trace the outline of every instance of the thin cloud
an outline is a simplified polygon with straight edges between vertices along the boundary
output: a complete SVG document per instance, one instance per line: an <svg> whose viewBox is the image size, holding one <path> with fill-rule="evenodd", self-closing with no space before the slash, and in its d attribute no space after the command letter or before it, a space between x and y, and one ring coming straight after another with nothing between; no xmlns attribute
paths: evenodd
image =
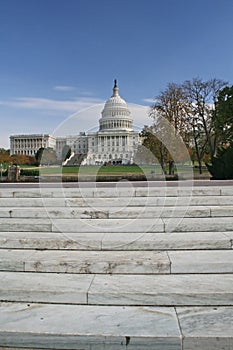
<svg viewBox="0 0 233 350"><path fill-rule="evenodd" d="M72 113L79 110L93 106L93 105L105 102L96 98L92 98L86 97L75 100L62 100L64 101L42 98L37 98L25 97L23 98L18 98L11 100L0 101L0 105L9 107L41 110L59 111L68 112Z"/></svg>
<svg viewBox="0 0 233 350"><path fill-rule="evenodd" d="M142 100L145 102L150 103L154 103L155 101L155 99L151 98L146 98Z"/></svg>
<svg viewBox="0 0 233 350"><path fill-rule="evenodd" d="M58 85L60 86L55 86L54 85L53 90L59 91L63 91L63 92L67 91L71 91L75 90L75 87L71 86Z"/></svg>

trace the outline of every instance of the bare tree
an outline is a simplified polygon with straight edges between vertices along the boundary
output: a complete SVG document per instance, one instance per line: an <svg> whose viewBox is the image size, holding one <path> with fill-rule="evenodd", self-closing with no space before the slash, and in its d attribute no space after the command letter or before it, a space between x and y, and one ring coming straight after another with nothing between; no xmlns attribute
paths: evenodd
<svg viewBox="0 0 233 350"><path fill-rule="evenodd" d="M199 78L195 78L192 80L188 80L183 83L182 88L188 100L189 109L187 109L189 116L189 123L191 128L195 151L199 166L199 172L202 173L202 162L204 154L209 153L211 161L216 154L219 136L216 131L214 122L216 113L216 109L217 97L220 91L227 83L218 79L213 79L205 81Z"/></svg>
<svg viewBox="0 0 233 350"><path fill-rule="evenodd" d="M167 162L169 166L169 174L174 173L174 153L177 156L178 149L181 142L177 142L177 137L181 137L184 142L188 144L188 136L190 133L188 129L188 120L187 120L189 104L188 103L187 97L181 85L170 83L164 91L157 96L155 104L150 108L150 116L154 121L154 134L158 137L161 165L165 169L164 163Z"/></svg>

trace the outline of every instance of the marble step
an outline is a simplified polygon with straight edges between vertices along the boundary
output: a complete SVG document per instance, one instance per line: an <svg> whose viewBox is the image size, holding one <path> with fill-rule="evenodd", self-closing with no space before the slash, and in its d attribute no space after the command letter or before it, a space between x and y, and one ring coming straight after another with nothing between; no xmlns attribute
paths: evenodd
<svg viewBox="0 0 233 350"><path fill-rule="evenodd" d="M33 302L40 303L106 305L113 305L132 306L136 305L145 306L205 306L209 305L218 306L223 305L233 306L233 274L192 274L170 275L166 274L160 275L108 275L98 274L94 275L88 274L75 274L20 272L0 272L0 300L7 302L23 302L28 303Z"/></svg>
<svg viewBox="0 0 233 350"><path fill-rule="evenodd" d="M159 217L163 218L178 217L233 217L233 206L228 206L211 206L169 207L127 207L123 209L121 207L103 208L97 210L87 207L80 208L76 207L75 208L63 207L35 207L30 208L8 207L0 208L0 218L64 218L68 219L77 218L139 218L150 218Z"/></svg>
<svg viewBox="0 0 233 350"><path fill-rule="evenodd" d="M10 304L0 303L0 346L31 348L35 349L40 348L49 349L104 350L102 349L114 350L125 349L140 350L144 349L163 350L181 350L182 342L177 316L174 308L144 307L118 307L71 305L24 304L22 303Z"/></svg>
<svg viewBox="0 0 233 350"><path fill-rule="evenodd" d="M170 274L170 261L166 252L147 251L146 255L144 251L128 251L126 255L124 251L54 251L10 250L2 249L0 252L0 271L42 272L86 274Z"/></svg>
<svg viewBox="0 0 233 350"><path fill-rule="evenodd" d="M233 195L233 186L221 187L219 186L211 187L197 186L199 187L183 186L178 183L177 187L139 187L134 187L130 184L126 187L124 183L119 182L115 187L109 188L98 188L93 184L88 187L84 187L81 183L79 187L75 187L71 189L63 187L61 183L57 188L43 188L43 187L31 189L22 188L20 189L0 189L0 198L8 198L12 197L17 198L35 198L42 197L61 198L65 197L68 198L89 197L87 198L95 197L99 198L104 197L152 197L163 196L167 197L180 196L208 196Z"/></svg>
<svg viewBox="0 0 233 350"><path fill-rule="evenodd" d="M59 232L64 233L75 232L80 233L109 232L113 233L130 232L138 233L155 232L199 232L203 231L212 232L216 232L233 231L233 219L230 217L214 217L208 218L204 217L190 218L179 218L174 217L170 218L159 218L155 217L154 219L137 218L127 219L80 219L34 218L0 218L0 231L2 232L6 231L41 232Z"/></svg>
<svg viewBox="0 0 233 350"><path fill-rule="evenodd" d="M127 251L127 255L124 251L92 251L48 250L42 251L34 250L0 249L0 271L40 272L69 273L84 274L82 273L94 274L163 274L210 273L233 273L233 250L201 250L185 251L181 250L177 251Z"/></svg>
<svg viewBox="0 0 233 350"><path fill-rule="evenodd" d="M136 251L140 250L147 251L153 250L206 249L232 249L233 236L233 232L183 232L161 233L137 233L133 232L109 233L95 232L86 234L84 233L76 233L36 232L0 232L0 248L12 249L65 250L119 250L124 251L132 250Z"/></svg>
<svg viewBox="0 0 233 350"><path fill-rule="evenodd" d="M126 349L139 350L194 350L198 349L205 350L218 350L222 349L229 350L233 349L233 307L185 307L181 308L165 307L141 307L113 306L109 307L103 306L61 305L11 303L0 303L0 350L18 350L24 348L30 350L40 349L93 350L101 350L105 349L112 350Z"/></svg>
<svg viewBox="0 0 233 350"><path fill-rule="evenodd" d="M169 196L129 197L94 197L96 198L89 197L73 198L69 197L47 198L48 197L40 198L33 198L29 197L23 198L1 198L1 207L51 207L67 207L72 208L79 207L92 208L93 210L97 210L97 208L110 208L119 207L123 209L130 207L140 207L171 206L175 207L179 206L183 207L185 205L186 207L193 206L213 206L232 205L232 196L206 196L173 196L167 197Z"/></svg>
<svg viewBox="0 0 233 350"><path fill-rule="evenodd" d="M139 350L194 350L198 349L205 350L231 350L233 346L233 307L184 307L180 308L166 307L144 307L110 306L59 305L37 304L11 303L0 303L0 350L18 350L24 348L30 350L40 349L93 350L101 350L105 349L112 350L126 349Z"/></svg>

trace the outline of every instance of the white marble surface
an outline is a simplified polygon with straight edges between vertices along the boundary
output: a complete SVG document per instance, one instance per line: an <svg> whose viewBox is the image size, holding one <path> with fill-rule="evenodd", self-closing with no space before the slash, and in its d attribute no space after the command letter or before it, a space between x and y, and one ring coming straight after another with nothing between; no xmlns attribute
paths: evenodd
<svg viewBox="0 0 233 350"><path fill-rule="evenodd" d="M52 231L55 232L109 232L164 232L164 224L161 218L156 218L154 219L52 219Z"/></svg>
<svg viewBox="0 0 233 350"><path fill-rule="evenodd" d="M12 207L10 208L19 207L46 207L44 206L53 207L61 207L65 206L66 202L66 200L62 198L34 198L28 197L30 198L1 198L1 207Z"/></svg>
<svg viewBox="0 0 233 350"><path fill-rule="evenodd" d="M165 232L188 232L209 231L216 232L229 231L233 231L233 219L230 217L223 217L225 218L219 217L205 218L201 217L203 218L171 218L169 219L165 218L163 219L165 226Z"/></svg>
<svg viewBox="0 0 233 350"><path fill-rule="evenodd" d="M82 275L66 274L34 273L0 272L0 300L9 301L27 302L62 303L87 304L87 292L93 279L93 276L84 274Z"/></svg>
<svg viewBox="0 0 233 350"><path fill-rule="evenodd" d="M25 232L30 231L37 232L35 231L44 232L51 232L52 230L52 224L50 220L51 219L34 219L30 218L30 219L26 218L22 219L18 218L0 218L0 230L1 232L8 231L18 231Z"/></svg>
<svg viewBox="0 0 233 350"><path fill-rule="evenodd" d="M156 233L115 232L117 233L108 232L104 233L100 232L80 233L42 232L0 232L0 248L11 249L30 249L71 250L141 250L145 251L156 250L198 249L230 249L232 246L233 232L226 232L222 233L216 232L192 232Z"/></svg>
<svg viewBox="0 0 233 350"><path fill-rule="evenodd" d="M146 233L125 232L119 233L105 232L102 241L102 249L117 250L163 250L186 249L230 249L232 245L231 239L233 239L233 232L231 237L228 237L225 233L215 232L183 232L161 233Z"/></svg>
<svg viewBox="0 0 233 350"><path fill-rule="evenodd" d="M122 209L122 207L114 207L110 208L106 207L95 208L85 207L80 208L76 207L73 208L69 207L43 207L24 207L20 208L8 207L0 208L0 217L17 218L44 218L48 217L55 218L151 218L160 217L164 218L177 217L210 217L211 208L213 208L213 214L212 216L227 216L227 212L233 216L233 211L231 214L230 208L226 207L225 211L221 210L219 214L216 210L216 215L215 214L215 208L213 207L198 206L184 207L127 207ZM221 215L222 212L225 215Z"/></svg>
<svg viewBox="0 0 233 350"><path fill-rule="evenodd" d="M170 262L166 253L167 252L147 252L146 254L142 251L128 251L127 253L119 251L104 251L100 252L94 251L42 251L31 251L31 255L25 260L25 271L34 272L47 272L68 273L113 274L166 274L170 274ZM17 253L16 251L14 259L17 261ZM19 255L21 256L21 251Z"/></svg>
<svg viewBox="0 0 233 350"><path fill-rule="evenodd" d="M0 249L0 271L24 271L25 269L25 263L30 256L34 254L34 251L30 250L18 250Z"/></svg>
<svg viewBox="0 0 233 350"><path fill-rule="evenodd" d="M227 206L221 206L211 207L211 216L214 217L228 217L226 216L232 217L233 215L233 206L229 206L231 205ZM232 203L233 205L233 200Z"/></svg>
<svg viewBox="0 0 233 350"><path fill-rule="evenodd" d="M178 306L177 311L182 333L184 336L184 341L183 350L194 350L198 349L205 350L233 350L233 307L207 307L179 308Z"/></svg>
<svg viewBox="0 0 233 350"><path fill-rule="evenodd" d="M61 349L76 349L101 350L105 349L114 350L130 348L134 350L150 349L157 350L181 350L181 343L179 327L174 309L170 308L138 307L117 307L70 305L10 304L1 303L0 308L1 315L0 320L0 345L14 346L14 345L43 347Z"/></svg>
<svg viewBox="0 0 233 350"><path fill-rule="evenodd" d="M224 196L233 196L233 186L225 186L227 187L222 186L221 189L221 195Z"/></svg>
<svg viewBox="0 0 233 350"><path fill-rule="evenodd" d="M214 274L205 275L199 274L189 274L185 275L167 275L141 276L121 275L96 275L90 288L88 294L88 304L133 305L157 305L161 306L178 305L233 305L233 275L229 274L214 275Z"/></svg>
<svg viewBox="0 0 233 350"><path fill-rule="evenodd" d="M171 273L233 273L233 250L217 250L215 251L197 250L195 251L169 251L168 254L171 261Z"/></svg>
<svg viewBox="0 0 233 350"><path fill-rule="evenodd" d="M83 233L75 233L35 232L0 232L0 248L11 249L44 249L57 250L61 249L66 250L101 250L102 244L102 239L105 233L88 233L88 235Z"/></svg>

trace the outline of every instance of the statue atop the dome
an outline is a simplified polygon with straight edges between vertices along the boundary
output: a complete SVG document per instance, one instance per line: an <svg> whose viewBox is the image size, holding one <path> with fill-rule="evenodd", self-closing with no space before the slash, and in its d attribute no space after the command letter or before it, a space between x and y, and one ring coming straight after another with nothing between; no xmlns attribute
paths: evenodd
<svg viewBox="0 0 233 350"><path fill-rule="evenodd" d="M117 80L115 78L114 83L114 88L117 88Z"/></svg>

